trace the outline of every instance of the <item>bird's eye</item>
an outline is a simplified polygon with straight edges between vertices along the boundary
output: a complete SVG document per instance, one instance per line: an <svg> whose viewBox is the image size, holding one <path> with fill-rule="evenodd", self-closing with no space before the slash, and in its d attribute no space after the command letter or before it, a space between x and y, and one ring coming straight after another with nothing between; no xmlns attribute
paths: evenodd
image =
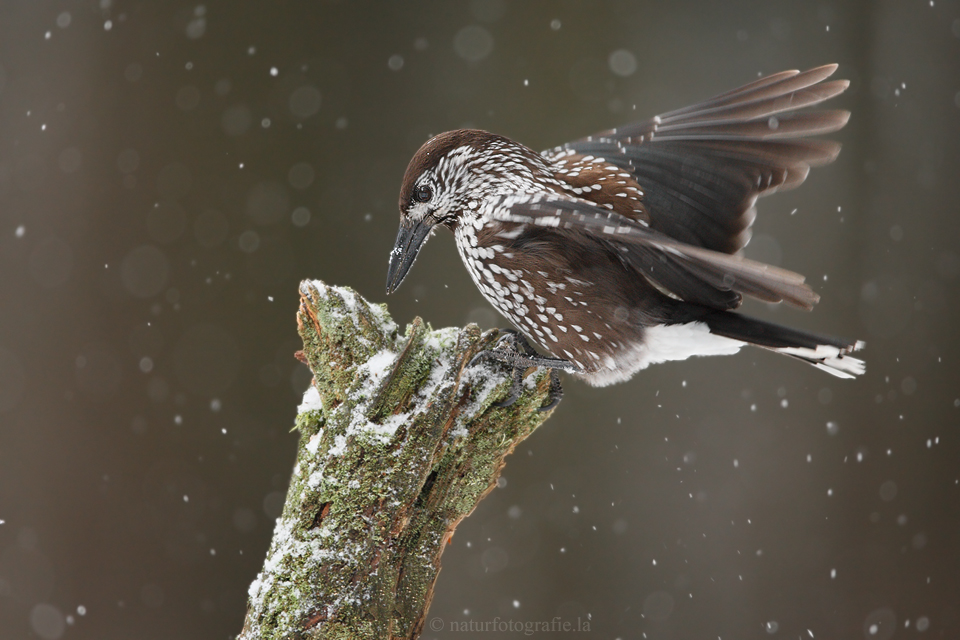
<svg viewBox="0 0 960 640"><path fill-rule="evenodd" d="M424 203L429 201L432 197L432 191L429 187L425 185L421 185L414 190L414 199L418 202Z"/></svg>

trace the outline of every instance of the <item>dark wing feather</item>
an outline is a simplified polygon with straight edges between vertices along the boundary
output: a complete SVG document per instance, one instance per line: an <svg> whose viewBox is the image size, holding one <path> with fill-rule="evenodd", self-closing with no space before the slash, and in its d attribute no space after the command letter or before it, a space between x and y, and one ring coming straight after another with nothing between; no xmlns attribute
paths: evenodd
<svg viewBox="0 0 960 640"><path fill-rule="evenodd" d="M636 271L659 288L682 300L720 309L737 308L743 295L769 302L784 302L806 309L812 308L819 298L804 282L804 277L799 274L761 263L683 243L644 225L581 200L553 197L519 195L503 197L495 206L492 215L500 221L551 227L589 235L604 242L615 251L624 265Z"/></svg>
<svg viewBox="0 0 960 640"><path fill-rule="evenodd" d="M753 219L742 208L744 196L750 193L756 183L782 177L782 173L751 171L743 164L734 164L704 155L691 155L699 151L687 144L632 146L629 154L635 165L634 176L645 192L643 201L649 213L652 227L682 242L728 253L735 253L748 239L744 235Z"/></svg>
<svg viewBox="0 0 960 640"><path fill-rule="evenodd" d="M850 83L842 81L823 82L837 70L834 64L802 72L788 71L768 76L698 104L666 113L649 120L602 132L544 153L548 160L568 151L596 155L631 171L644 191L644 203L649 213L651 227L683 242L719 252L734 253L747 243L755 214L756 197L800 185L812 167L832 162L840 151L840 144L829 140L811 140L807 137L837 131L847 123L849 112L832 110L796 112L842 93Z"/></svg>
<svg viewBox="0 0 960 640"><path fill-rule="evenodd" d="M650 143L675 140L694 141L716 140L757 141L787 139L831 133L843 127L849 118L849 112L836 110L824 110L819 111L770 115L762 115L748 120L734 119L696 121L658 127L657 131L651 135Z"/></svg>

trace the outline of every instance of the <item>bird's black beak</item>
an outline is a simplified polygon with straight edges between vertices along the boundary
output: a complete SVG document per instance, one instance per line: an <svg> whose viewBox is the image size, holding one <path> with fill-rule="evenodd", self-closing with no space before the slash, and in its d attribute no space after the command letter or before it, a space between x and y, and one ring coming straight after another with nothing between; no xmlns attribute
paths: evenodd
<svg viewBox="0 0 960 640"><path fill-rule="evenodd" d="M392 293L400 286L413 264L421 248L425 243L432 229L432 224L422 221L418 222L403 220L401 222L395 245L390 255L386 288L388 294Z"/></svg>

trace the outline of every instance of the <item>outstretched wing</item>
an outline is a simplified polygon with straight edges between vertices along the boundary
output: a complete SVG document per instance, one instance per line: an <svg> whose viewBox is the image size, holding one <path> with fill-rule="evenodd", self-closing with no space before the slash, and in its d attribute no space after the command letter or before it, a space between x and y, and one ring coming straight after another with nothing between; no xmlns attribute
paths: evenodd
<svg viewBox="0 0 960 640"><path fill-rule="evenodd" d="M811 167L834 161L841 144L827 140L811 140L807 137L836 131L846 124L850 112L837 110L797 111L841 94L850 84L844 80L823 82L834 73L838 65L828 65L803 72L787 71L768 76L698 104L666 113L649 120L605 131L543 153L551 162L569 154L595 155L631 172L644 192L643 200L652 228L683 242L719 252L734 253L748 243L757 197L802 184Z"/></svg>
<svg viewBox="0 0 960 640"><path fill-rule="evenodd" d="M585 201L555 196L514 195L503 197L491 207L490 216L501 221L558 229L562 233L586 234L602 242L615 252L626 267L637 272L663 291L682 300L719 309L730 309L739 306L742 294L768 302L785 302L804 309L811 309L820 298L805 283L802 275L772 266L677 241L661 232Z"/></svg>

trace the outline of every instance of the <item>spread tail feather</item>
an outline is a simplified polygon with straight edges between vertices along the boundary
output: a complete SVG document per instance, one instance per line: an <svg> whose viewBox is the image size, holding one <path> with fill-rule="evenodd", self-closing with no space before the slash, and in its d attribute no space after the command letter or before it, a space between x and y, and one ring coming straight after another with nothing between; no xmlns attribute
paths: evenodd
<svg viewBox="0 0 960 640"><path fill-rule="evenodd" d="M865 373L865 364L863 360L851 357L850 353L860 350L865 346L864 342L831 336L819 335L748 317L732 312L715 312L701 320L707 324L711 333L744 342L799 359L839 378L851 379Z"/></svg>

